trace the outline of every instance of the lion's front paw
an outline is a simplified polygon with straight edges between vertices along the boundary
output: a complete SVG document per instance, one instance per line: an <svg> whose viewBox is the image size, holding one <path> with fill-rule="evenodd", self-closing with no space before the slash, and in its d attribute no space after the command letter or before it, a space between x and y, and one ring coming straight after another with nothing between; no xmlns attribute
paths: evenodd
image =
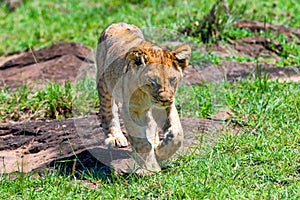
<svg viewBox="0 0 300 200"><path fill-rule="evenodd" d="M122 134L123 135L113 136L108 136L105 140L105 144L111 147L119 147L119 148L128 146L128 142L125 136Z"/></svg>
<svg viewBox="0 0 300 200"><path fill-rule="evenodd" d="M150 169L149 171L149 169L141 168L137 169L135 172L137 175L143 177L143 176L147 176L152 175L161 171L161 169L158 165L158 167L154 169L155 168Z"/></svg>
<svg viewBox="0 0 300 200"><path fill-rule="evenodd" d="M155 172L145 169L139 168L141 169L137 169L135 172L135 174L136 174L141 177L149 176L154 174Z"/></svg>

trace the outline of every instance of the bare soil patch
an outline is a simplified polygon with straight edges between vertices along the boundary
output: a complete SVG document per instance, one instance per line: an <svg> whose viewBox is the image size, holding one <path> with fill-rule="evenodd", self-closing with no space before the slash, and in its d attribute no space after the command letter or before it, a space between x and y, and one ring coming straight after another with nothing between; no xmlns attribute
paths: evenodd
<svg viewBox="0 0 300 200"><path fill-rule="evenodd" d="M250 30L254 32L265 31L272 31L286 35L289 41L293 41L294 37L298 38L299 40L298 42L300 42L300 29L299 28L297 29L280 25L275 25L265 22L258 21L252 20L239 20L241 21L237 21L235 24L236 27Z"/></svg>
<svg viewBox="0 0 300 200"><path fill-rule="evenodd" d="M1 77L0 87L5 85L9 87L16 87L25 84L33 85L44 84L48 81L53 81L61 83L67 80L74 81L80 73L80 69L85 66L85 71L93 67L93 60L90 58L94 55L90 49L79 43L59 43L48 47L33 51L26 52L19 54L10 56L0 59L0 67Z"/></svg>
<svg viewBox="0 0 300 200"><path fill-rule="evenodd" d="M64 169L68 173L78 173L86 171L95 171L93 172L109 174L111 166L117 173L129 173L134 166L134 162L132 158L132 151L130 147L116 149L115 147L111 149L104 145L104 135L99 118L95 113L88 116L79 118L68 119L57 121L42 121L22 123L10 123L0 125L0 173L19 172L29 172L35 170L41 170L52 167ZM212 145L218 138L218 130L222 129L227 121L224 118L224 113L222 113L212 119L200 119L186 118L182 119L182 123L185 133L185 141L183 147L180 152L187 151L193 146L202 146L201 151ZM203 138L201 144L197 143L199 137Z"/></svg>
<svg viewBox="0 0 300 200"><path fill-rule="evenodd" d="M81 44L77 43L59 43L52 46L44 48L39 50L13 55L0 59L0 86L17 87L24 84L36 86L43 85L49 81L53 81L62 83L68 80L73 82L79 79L87 73L94 75L94 55L93 51ZM300 76L299 71L300 67L278 67L272 64L244 62L242 63L226 61L222 61L219 66L211 64L200 63L196 66L189 66L184 73L184 83L188 85L223 79L231 81L246 77L256 72L257 67L263 72L270 74L270 78L280 78L288 81L291 76L293 81L298 79L294 76ZM240 52L251 55L261 54L261 52L265 50L267 45L262 38L246 38L236 42L236 47ZM216 52L220 51L227 52L226 47L214 47ZM279 49L280 44L277 44Z"/></svg>
<svg viewBox="0 0 300 200"><path fill-rule="evenodd" d="M278 79L282 81L299 81L300 73L300 67L278 67L272 64L265 63L239 62L225 61L221 61L220 65L218 66L211 64L206 64L194 66L190 66L185 70L184 79L184 83L188 85L199 84L206 82L215 82L223 80L228 81L236 81L253 75L258 76L262 76L267 75L271 79Z"/></svg>

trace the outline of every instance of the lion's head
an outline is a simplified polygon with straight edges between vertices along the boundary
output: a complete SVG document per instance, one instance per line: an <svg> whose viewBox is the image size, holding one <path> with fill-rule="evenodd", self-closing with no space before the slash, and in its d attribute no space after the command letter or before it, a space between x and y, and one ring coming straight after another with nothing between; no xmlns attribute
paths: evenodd
<svg viewBox="0 0 300 200"><path fill-rule="evenodd" d="M135 48L130 49L126 56L128 64L126 70L131 70L139 73L139 77L139 86L137 86L145 92L149 94L152 98L151 100L153 104L159 107L167 107L171 105L175 99L175 94L179 83L182 77L182 72L188 65L189 60L191 55L191 48L187 45L182 45L177 47L172 51L164 50L160 48Z"/></svg>

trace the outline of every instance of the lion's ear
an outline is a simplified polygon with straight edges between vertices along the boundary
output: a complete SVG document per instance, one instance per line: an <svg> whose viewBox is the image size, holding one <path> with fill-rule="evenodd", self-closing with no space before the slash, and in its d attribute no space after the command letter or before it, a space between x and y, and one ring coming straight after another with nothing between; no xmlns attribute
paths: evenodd
<svg viewBox="0 0 300 200"><path fill-rule="evenodd" d="M130 66L134 68L145 65L148 61L148 60L147 56L143 50L136 47L132 47L128 52L126 58L129 63Z"/></svg>
<svg viewBox="0 0 300 200"><path fill-rule="evenodd" d="M191 56L191 48L187 45L184 44L184 45L177 46L172 52L175 56L177 60L182 68L183 69L187 67L189 62L189 60Z"/></svg>

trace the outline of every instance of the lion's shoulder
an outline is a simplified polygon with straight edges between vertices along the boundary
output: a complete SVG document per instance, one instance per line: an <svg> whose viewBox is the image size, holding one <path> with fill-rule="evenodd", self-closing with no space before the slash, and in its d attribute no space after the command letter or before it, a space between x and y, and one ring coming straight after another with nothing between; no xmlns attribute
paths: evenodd
<svg viewBox="0 0 300 200"><path fill-rule="evenodd" d="M116 23L112 24L105 29L102 33L99 39L98 43L105 42L103 41L107 42L114 43L114 42L119 43L123 41L127 41L134 40L140 38L140 39L144 39L143 33L141 31L138 27L134 25L121 22L120 23Z"/></svg>

